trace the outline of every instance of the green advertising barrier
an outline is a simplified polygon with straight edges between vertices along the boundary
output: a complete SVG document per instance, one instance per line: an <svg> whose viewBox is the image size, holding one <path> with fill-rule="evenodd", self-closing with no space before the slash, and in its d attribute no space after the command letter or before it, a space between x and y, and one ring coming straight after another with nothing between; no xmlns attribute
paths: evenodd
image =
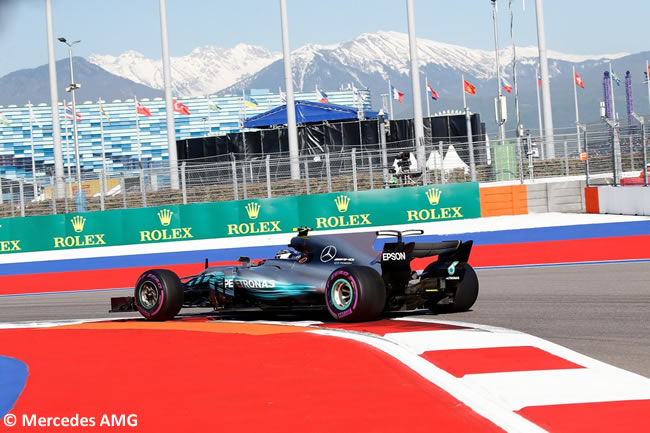
<svg viewBox="0 0 650 433"><path fill-rule="evenodd" d="M0 220L0 253L27 252L179 241L283 233L291 232L294 227L309 226L316 230L338 229L415 223L480 217L479 183L465 183L312 195L158 207L6 219Z"/></svg>

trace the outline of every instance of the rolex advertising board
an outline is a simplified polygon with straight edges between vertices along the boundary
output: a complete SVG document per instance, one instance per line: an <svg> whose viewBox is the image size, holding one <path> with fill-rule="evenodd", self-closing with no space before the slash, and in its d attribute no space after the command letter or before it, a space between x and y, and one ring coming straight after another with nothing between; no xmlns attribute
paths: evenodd
<svg viewBox="0 0 650 433"><path fill-rule="evenodd" d="M294 227L306 226L321 230L367 227L417 223L480 217L479 187L478 183L465 183L311 195L170 206L33 217L0 219L0 254L18 252L57 250L218 238L284 233L290 233Z"/></svg>

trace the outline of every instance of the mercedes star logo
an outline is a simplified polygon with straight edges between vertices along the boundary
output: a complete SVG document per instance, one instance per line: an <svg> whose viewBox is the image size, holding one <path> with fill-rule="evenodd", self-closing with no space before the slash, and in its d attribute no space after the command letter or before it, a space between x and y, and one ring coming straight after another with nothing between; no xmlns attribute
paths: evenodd
<svg viewBox="0 0 650 433"><path fill-rule="evenodd" d="M330 246L325 247L322 251L320 255L320 258L321 262L327 263L335 258L337 253L337 250L335 246L330 245Z"/></svg>

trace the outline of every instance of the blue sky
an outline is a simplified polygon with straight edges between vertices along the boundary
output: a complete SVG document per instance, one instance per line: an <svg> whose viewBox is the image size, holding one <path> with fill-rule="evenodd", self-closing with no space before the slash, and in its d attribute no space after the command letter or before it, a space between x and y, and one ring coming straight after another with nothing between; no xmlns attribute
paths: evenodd
<svg viewBox="0 0 650 433"><path fill-rule="evenodd" d="M161 58L159 0L53 0L54 35L83 41L75 47L75 55L87 56L93 53L118 55L127 50L136 50L152 58ZM185 55L198 46L211 45L228 48L240 43L257 44L280 52L281 44L279 0L167 0L170 53L174 56ZM547 44L550 49L573 54L590 54L650 51L649 38L640 36L647 31L646 22L650 14L650 0L623 0L615 2L602 0L546 0L545 5ZM407 31L405 0L288 0L292 50L307 43L332 44L351 39L362 33L382 30ZM492 8L489 0L415 0L418 37L482 49L493 49ZM19 69L37 67L47 62L44 0L0 0L0 76ZM526 10L522 9L523 0L513 0L515 15L515 37L518 45L536 45L535 0L525 0ZM501 46L510 44L508 0L499 0ZM67 57L66 46L56 42L56 58Z"/></svg>

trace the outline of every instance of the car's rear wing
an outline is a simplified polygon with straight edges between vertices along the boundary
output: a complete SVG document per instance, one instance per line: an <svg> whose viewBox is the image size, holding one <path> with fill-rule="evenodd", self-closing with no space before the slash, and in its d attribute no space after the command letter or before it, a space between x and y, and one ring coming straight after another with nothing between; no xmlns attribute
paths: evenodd
<svg viewBox="0 0 650 433"><path fill-rule="evenodd" d="M395 231L389 230L376 232L378 237L385 236L393 236L397 237L397 242L385 242L382 254L382 265L387 262L395 262L396 265L403 263L408 265L412 259L439 256L439 260L456 260L460 262L467 262L473 245L473 241L462 242L461 240L453 240L437 242L414 242L404 243L403 237L423 234L422 230Z"/></svg>

